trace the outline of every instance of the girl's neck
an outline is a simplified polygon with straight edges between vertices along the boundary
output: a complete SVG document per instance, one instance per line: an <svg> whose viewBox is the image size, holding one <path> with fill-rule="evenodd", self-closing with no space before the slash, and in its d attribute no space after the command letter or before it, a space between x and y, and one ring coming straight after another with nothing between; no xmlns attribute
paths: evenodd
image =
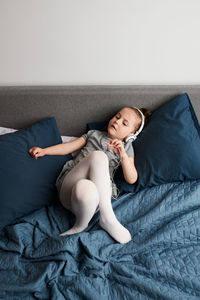
<svg viewBox="0 0 200 300"><path fill-rule="evenodd" d="M111 139L111 140L115 138L115 137L110 136L108 132L106 130L106 132L105 136L110 139Z"/></svg>
<svg viewBox="0 0 200 300"><path fill-rule="evenodd" d="M111 137L107 131L106 132L105 136L108 138L113 139L113 137Z"/></svg>

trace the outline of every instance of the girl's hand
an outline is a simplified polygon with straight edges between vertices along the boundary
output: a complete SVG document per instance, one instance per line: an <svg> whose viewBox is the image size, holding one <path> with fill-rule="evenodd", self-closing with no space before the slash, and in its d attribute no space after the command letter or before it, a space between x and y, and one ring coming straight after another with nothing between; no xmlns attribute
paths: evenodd
<svg viewBox="0 0 200 300"><path fill-rule="evenodd" d="M41 157L45 155L45 150L43 148L37 147L33 147L29 149L29 152L33 158L38 159L36 158Z"/></svg>
<svg viewBox="0 0 200 300"><path fill-rule="evenodd" d="M121 140L117 139L113 139L112 141L107 142L107 146L113 150L116 154L120 156L120 158L121 158L126 155L126 153L124 147L124 146Z"/></svg>

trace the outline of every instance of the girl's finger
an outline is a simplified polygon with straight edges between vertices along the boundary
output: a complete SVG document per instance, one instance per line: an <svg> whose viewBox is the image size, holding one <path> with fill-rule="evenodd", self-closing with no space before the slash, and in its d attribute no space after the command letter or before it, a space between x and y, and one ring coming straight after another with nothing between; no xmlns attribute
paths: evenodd
<svg viewBox="0 0 200 300"><path fill-rule="evenodd" d="M115 145L117 147L121 146L121 143L120 142L116 142Z"/></svg>
<svg viewBox="0 0 200 300"><path fill-rule="evenodd" d="M112 145L116 145L116 141L114 142L113 140Z"/></svg>
<svg viewBox="0 0 200 300"><path fill-rule="evenodd" d="M113 143L116 142L118 139L114 139L109 142Z"/></svg>

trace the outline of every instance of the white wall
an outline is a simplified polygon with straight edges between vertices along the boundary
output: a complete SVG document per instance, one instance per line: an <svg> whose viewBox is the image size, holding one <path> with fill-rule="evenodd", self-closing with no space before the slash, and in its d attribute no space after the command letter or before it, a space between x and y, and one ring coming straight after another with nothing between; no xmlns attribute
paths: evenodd
<svg viewBox="0 0 200 300"><path fill-rule="evenodd" d="M200 84L200 0L194 0L13 0L0 0L0 85L17 85L108 84Z"/></svg>

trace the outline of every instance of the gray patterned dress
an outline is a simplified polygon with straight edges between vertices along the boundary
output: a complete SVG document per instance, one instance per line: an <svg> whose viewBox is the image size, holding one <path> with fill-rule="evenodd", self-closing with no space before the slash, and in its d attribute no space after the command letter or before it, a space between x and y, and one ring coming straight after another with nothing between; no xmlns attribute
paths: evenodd
<svg viewBox="0 0 200 300"><path fill-rule="evenodd" d="M68 161L64 164L63 168L58 177L56 181L56 186L59 194L61 187L62 183L64 179L64 178L74 166L75 166L85 157L91 152L96 150L100 150L104 151L107 155L109 160L109 166L110 180L112 191L112 198L116 199L119 195L119 190L116 185L113 179L116 170L120 164L121 163L119 155L118 155L111 149L107 147L106 143L112 139L107 137L107 131L93 130L89 130L88 132L82 135L82 137L86 140L86 144L78 153L74 158ZM124 147L126 152L129 157L134 157L134 150L131 142L126 143L126 145L123 141Z"/></svg>

